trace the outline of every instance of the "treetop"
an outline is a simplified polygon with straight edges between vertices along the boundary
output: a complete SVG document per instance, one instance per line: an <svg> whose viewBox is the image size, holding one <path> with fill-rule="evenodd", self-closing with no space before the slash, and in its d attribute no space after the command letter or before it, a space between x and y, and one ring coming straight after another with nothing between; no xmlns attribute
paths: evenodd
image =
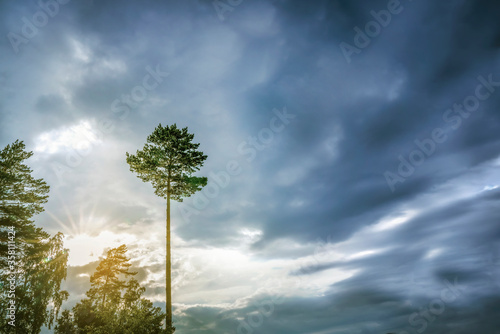
<svg viewBox="0 0 500 334"><path fill-rule="evenodd" d="M187 127L182 128L178 128L175 123L169 126L162 126L161 122L154 130L152 134L147 137L147 141L142 150L137 150L136 155L126 153L128 163L131 171L135 172L140 179L152 183L155 190L155 194L165 198L169 197L178 201L182 201L182 197L188 197L203 187L207 182L207 178L191 176L193 173L201 168L207 156L202 152L197 150L200 145L199 143L193 143L194 134L189 133Z"/></svg>

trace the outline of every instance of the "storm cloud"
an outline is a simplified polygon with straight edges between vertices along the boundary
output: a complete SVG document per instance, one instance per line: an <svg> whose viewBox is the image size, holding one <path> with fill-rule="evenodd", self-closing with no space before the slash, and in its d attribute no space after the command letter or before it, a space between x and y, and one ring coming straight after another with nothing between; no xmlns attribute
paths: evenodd
<svg viewBox="0 0 500 334"><path fill-rule="evenodd" d="M208 187L182 202L173 204L173 276L174 324L181 333L383 333L498 333L500 298L500 135L500 4L494 1L329 0L179 1L7 1L0 2L2 39L0 43L0 142L2 147L20 138L35 153L30 163L37 177L43 177L52 188L45 212L37 217L37 224L52 233L63 231L71 255L66 287L72 296L62 308L70 308L83 296L88 279L104 249L126 243L140 282L147 287L146 296L164 308L164 272L165 202L128 170L124 152L136 152L159 123L187 126L208 158L199 175L208 176Z"/></svg>

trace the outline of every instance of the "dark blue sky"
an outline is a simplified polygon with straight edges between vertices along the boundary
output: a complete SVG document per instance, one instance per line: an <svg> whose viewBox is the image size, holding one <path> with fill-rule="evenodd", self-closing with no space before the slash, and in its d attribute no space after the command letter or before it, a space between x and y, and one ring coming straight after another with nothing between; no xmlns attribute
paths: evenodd
<svg viewBox="0 0 500 334"><path fill-rule="evenodd" d="M195 196L173 206L174 322L180 333L260 333L264 334L417 333L499 333L500 285L500 40L499 3L492 1L383 0L379 1L206 0L160 1L0 1L2 39L0 43L0 143L2 147L20 138L35 154L30 163L38 177L43 177L51 187L51 199L36 222L50 232L64 231L71 265L65 287L72 295L64 307L71 308L88 290L88 279L104 249L126 243L148 297L164 307L164 202L128 170L124 152L136 152L159 123L187 126L208 158L200 174L209 177L209 185Z"/></svg>

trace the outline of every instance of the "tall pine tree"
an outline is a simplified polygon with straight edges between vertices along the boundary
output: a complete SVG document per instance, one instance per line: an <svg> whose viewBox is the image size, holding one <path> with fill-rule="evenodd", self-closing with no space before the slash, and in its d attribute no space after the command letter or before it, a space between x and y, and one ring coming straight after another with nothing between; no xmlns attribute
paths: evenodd
<svg viewBox="0 0 500 334"><path fill-rule="evenodd" d="M200 144L192 142L194 135L189 133L187 127L181 129L175 124L164 127L160 124L147 139L147 142L142 150L137 150L135 155L126 153L127 161L131 171L136 173L139 178L143 181L152 183L156 195L165 198L167 202L166 225L166 328L172 328L171 270L170 222L170 199L182 202L183 197L188 197L200 190L207 184L207 178L192 176L194 172L200 169L207 157L203 152L197 150Z"/></svg>

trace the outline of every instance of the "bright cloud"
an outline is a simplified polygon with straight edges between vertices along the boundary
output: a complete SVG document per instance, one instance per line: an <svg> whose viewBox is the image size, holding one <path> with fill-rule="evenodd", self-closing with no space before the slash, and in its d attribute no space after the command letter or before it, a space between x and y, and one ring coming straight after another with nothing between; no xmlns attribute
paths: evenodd
<svg viewBox="0 0 500 334"><path fill-rule="evenodd" d="M36 143L35 152L50 154L52 154L67 150L75 150L84 152L89 150L94 145L100 144L101 141L96 134L91 122L87 120L83 120L76 124L68 127L63 127L40 134L36 139Z"/></svg>

